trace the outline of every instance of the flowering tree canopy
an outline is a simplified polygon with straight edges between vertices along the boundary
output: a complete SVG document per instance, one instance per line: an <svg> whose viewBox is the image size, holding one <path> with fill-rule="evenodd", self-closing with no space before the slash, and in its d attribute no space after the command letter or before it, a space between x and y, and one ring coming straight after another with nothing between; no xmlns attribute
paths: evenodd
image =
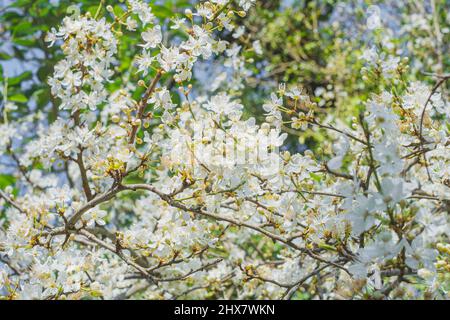
<svg viewBox="0 0 450 320"><path fill-rule="evenodd" d="M19 75L10 76L0 68L1 99L0 142L0 297L6 299L356 299L448 299L450 287L450 112L448 101L449 2L445 1L369 1L378 5L367 6L364 1L291 1L225 0L193 1L80 1L77 6L68 1L11 1L0 10L0 59L9 64L28 63Z"/></svg>

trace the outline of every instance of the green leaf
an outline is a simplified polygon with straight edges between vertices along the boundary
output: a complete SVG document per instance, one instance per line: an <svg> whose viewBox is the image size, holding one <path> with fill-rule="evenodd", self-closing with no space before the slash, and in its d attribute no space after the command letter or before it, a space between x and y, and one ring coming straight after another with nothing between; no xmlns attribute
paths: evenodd
<svg viewBox="0 0 450 320"><path fill-rule="evenodd" d="M314 173L310 172L310 174L311 178L318 182L322 181L321 180L321 176L318 175Z"/></svg>
<svg viewBox="0 0 450 320"><path fill-rule="evenodd" d="M7 53L1 52L0 53L0 60L7 60L12 59L12 56L8 55Z"/></svg>
<svg viewBox="0 0 450 320"><path fill-rule="evenodd" d="M4 174L0 174L0 189L4 189L6 187L14 184L15 182L15 178L13 176Z"/></svg>
<svg viewBox="0 0 450 320"><path fill-rule="evenodd" d="M23 7L32 3L32 0L19 0L15 1L15 3L11 4L11 7L19 7L17 8Z"/></svg>
<svg viewBox="0 0 450 320"><path fill-rule="evenodd" d="M13 27L13 32L14 36L19 35L23 35L32 34L34 31L31 22L27 21L24 21L20 23Z"/></svg>
<svg viewBox="0 0 450 320"><path fill-rule="evenodd" d="M326 244L327 243L320 243L318 244L319 248L320 248L330 251L336 251L336 248L334 246Z"/></svg>
<svg viewBox="0 0 450 320"><path fill-rule="evenodd" d="M35 98L37 103L37 107L43 107L49 103L50 97L50 93L48 89L38 89L40 90L36 90L33 94L34 99Z"/></svg>
<svg viewBox="0 0 450 320"><path fill-rule="evenodd" d="M26 71L18 76L14 77L8 79L8 85L10 85L12 86L20 83L25 80L31 79L32 76L32 72L30 71Z"/></svg>
<svg viewBox="0 0 450 320"><path fill-rule="evenodd" d="M173 11L164 6L158 5L152 5L152 11L155 15L156 17L161 18L169 18L173 16Z"/></svg>
<svg viewBox="0 0 450 320"><path fill-rule="evenodd" d="M9 97L8 96L8 100L16 102L24 103L28 101L27 97L22 94L17 94L13 95Z"/></svg>
<svg viewBox="0 0 450 320"><path fill-rule="evenodd" d="M93 297L101 297L103 296L102 292L93 290L91 292L90 290L90 295Z"/></svg>
<svg viewBox="0 0 450 320"><path fill-rule="evenodd" d="M98 8L98 5L92 5L94 6L89 6L86 11L90 13L92 17L95 16L96 13Z"/></svg>
<svg viewBox="0 0 450 320"><path fill-rule="evenodd" d="M34 39L20 38L17 38L13 39L13 41L15 44L27 47L30 47L36 44L36 40Z"/></svg>
<svg viewBox="0 0 450 320"><path fill-rule="evenodd" d="M125 12L122 6L120 5L115 5L114 8L114 14L118 16L120 16L124 14Z"/></svg>

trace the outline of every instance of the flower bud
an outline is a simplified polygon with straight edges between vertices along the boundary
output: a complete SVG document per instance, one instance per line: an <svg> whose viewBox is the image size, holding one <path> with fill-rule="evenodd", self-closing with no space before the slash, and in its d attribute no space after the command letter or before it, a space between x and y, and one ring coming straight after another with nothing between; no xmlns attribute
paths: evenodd
<svg viewBox="0 0 450 320"><path fill-rule="evenodd" d="M247 15L245 11L241 11L237 12L238 15L243 18Z"/></svg>
<svg viewBox="0 0 450 320"><path fill-rule="evenodd" d="M117 115L113 115L111 118L112 122L115 123L119 123L120 119L121 118Z"/></svg>

